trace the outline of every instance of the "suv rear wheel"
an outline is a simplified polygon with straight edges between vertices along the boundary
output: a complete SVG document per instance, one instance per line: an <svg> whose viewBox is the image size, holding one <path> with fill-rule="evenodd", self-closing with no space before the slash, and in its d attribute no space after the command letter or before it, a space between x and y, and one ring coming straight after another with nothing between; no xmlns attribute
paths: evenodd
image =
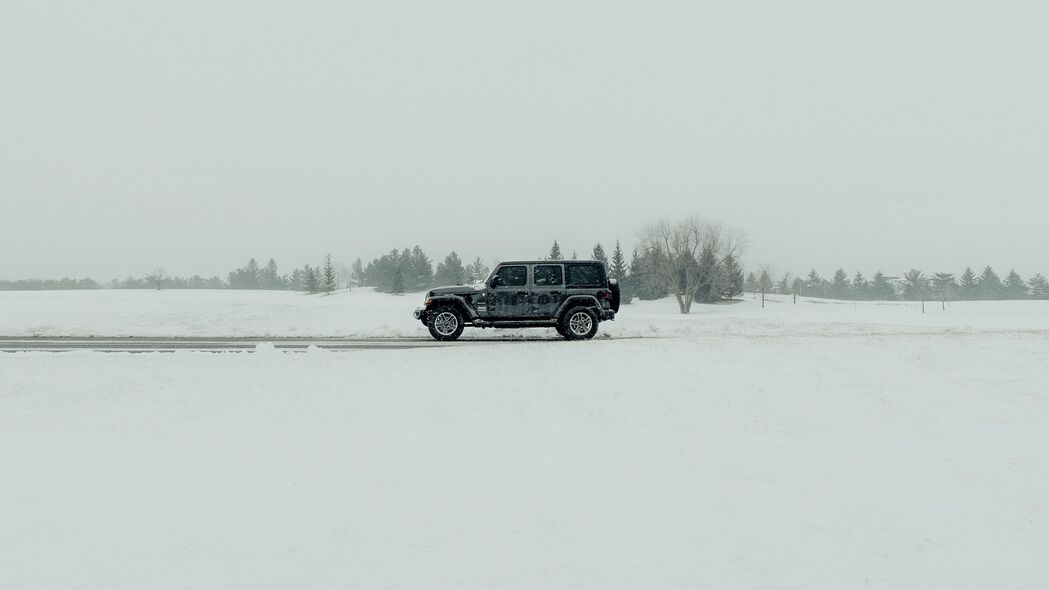
<svg viewBox="0 0 1049 590"><path fill-rule="evenodd" d="M463 319L461 313L454 307L445 306L437 308L429 313L427 325L429 332L434 339L440 341L452 341L457 339L462 333L464 329Z"/></svg>
<svg viewBox="0 0 1049 590"><path fill-rule="evenodd" d="M571 308L563 317L561 324L561 331L566 339L571 340L587 340L592 338L596 334L598 323L597 315L590 308L580 306Z"/></svg>

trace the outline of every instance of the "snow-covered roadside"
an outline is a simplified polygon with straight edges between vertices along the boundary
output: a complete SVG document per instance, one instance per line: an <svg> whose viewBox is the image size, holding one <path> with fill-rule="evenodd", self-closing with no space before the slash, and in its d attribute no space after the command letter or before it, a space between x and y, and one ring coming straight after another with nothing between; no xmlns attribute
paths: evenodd
<svg viewBox="0 0 1049 590"><path fill-rule="evenodd" d="M943 588L1032 587L1049 578L1049 463L1043 449L1049 446L1049 336L1033 333L871 335L839 326L834 334L804 333L778 338L705 337L577 343L557 342L429 350L296 354L0 354L0 588L179 588L482 587Z"/></svg>
<svg viewBox="0 0 1049 590"><path fill-rule="evenodd" d="M427 337L426 329L411 317L412 310L421 303L422 294L391 296L364 288L323 297L283 291L78 291L0 292L0 336L174 336L203 337L229 336L404 337ZM695 305L690 315L681 317L673 300L637 302L623 307L618 320L602 324L598 334L611 337L686 336L721 337L725 336L758 337L864 332L869 334L926 333L931 330L955 333L1049 330L1049 301L955 302L946 313L930 302L923 316L919 302L843 302L805 298L795 305L782 296L769 296L765 309L749 294L742 301L716 305ZM467 330L466 337L501 338L538 335L538 331Z"/></svg>

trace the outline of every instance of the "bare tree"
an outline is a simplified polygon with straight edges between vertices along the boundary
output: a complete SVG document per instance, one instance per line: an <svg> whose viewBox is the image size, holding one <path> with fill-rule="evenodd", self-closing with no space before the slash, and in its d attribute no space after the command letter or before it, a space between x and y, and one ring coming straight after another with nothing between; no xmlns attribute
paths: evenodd
<svg viewBox="0 0 1049 590"><path fill-rule="evenodd" d="M162 284L167 275L165 269L161 267L153 270L146 278L147 281L155 286L157 290L161 290Z"/></svg>
<svg viewBox="0 0 1049 590"><path fill-rule="evenodd" d="M743 239L739 234L725 230L720 224L708 222L694 215L683 221L672 224L664 220L646 227L639 236L642 246L647 250L657 251L662 256L655 257L659 262L653 270L676 298L680 313L688 314L698 292L709 300L718 298L728 279L720 269L727 256L739 256L743 246Z"/></svg>
<svg viewBox="0 0 1049 590"><path fill-rule="evenodd" d="M944 310L951 301L957 286L953 273L936 273L931 279L932 284L935 292L939 294L941 301L941 309Z"/></svg>

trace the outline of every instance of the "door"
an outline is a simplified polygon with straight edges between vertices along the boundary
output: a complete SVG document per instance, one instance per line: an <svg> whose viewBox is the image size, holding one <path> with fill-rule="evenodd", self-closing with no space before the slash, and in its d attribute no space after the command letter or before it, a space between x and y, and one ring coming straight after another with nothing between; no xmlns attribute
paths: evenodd
<svg viewBox="0 0 1049 590"><path fill-rule="evenodd" d="M506 265L498 268L487 288L487 297L489 316L495 319L521 318L528 316L530 308L529 303L528 270L527 265Z"/></svg>
<svg viewBox="0 0 1049 590"><path fill-rule="evenodd" d="M532 296L532 316L543 319L552 317L556 312L564 298L564 276L562 264L537 264L533 267Z"/></svg>

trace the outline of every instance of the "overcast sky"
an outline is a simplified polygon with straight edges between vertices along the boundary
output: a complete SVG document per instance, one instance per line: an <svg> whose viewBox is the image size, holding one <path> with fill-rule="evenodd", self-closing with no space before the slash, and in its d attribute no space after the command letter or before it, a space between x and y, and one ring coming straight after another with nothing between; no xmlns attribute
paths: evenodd
<svg viewBox="0 0 1049 590"><path fill-rule="evenodd" d="M24 2L4 0L0 10L0 279L62 276L125 277L163 266L172 274L224 274L250 257L276 258L283 268L317 262L329 250L344 261L418 244L436 258L455 248L463 257L514 258L540 256L554 238L582 255L596 242L633 244L637 230L651 219L699 214L746 230L750 242L744 262L785 271L877 270L898 274L909 268L960 271L967 265L1049 273L1049 4L1042 2L607 2L217 2Z"/></svg>

